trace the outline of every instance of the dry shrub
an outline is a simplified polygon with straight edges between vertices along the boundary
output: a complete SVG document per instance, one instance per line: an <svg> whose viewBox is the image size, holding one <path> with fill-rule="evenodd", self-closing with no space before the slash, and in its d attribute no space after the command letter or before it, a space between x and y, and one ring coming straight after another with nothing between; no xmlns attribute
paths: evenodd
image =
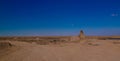
<svg viewBox="0 0 120 61"><path fill-rule="evenodd" d="M51 42L44 40L40 40L35 42L38 44L43 45L47 45Z"/></svg>
<svg viewBox="0 0 120 61"><path fill-rule="evenodd" d="M114 41L113 44L120 44L120 41Z"/></svg>
<svg viewBox="0 0 120 61"><path fill-rule="evenodd" d="M1 49L6 48L13 46L12 45L12 44L8 42L0 42L0 48L3 48Z"/></svg>
<svg viewBox="0 0 120 61"><path fill-rule="evenodd" d="M88 43L88 45L97 46L99 46L99 44L95 43Z"/></svg>

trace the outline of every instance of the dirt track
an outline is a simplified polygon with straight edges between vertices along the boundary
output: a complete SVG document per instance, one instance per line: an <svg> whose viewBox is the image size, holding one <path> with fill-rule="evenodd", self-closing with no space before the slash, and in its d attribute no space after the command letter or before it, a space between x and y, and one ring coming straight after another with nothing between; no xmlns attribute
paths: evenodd
<svg viewBox="0 0 120 61"><path fill-rule="evenodd" d="M110 42L106 42L102 41L104 42L96 42L100 44L97 46L88 45L87 43L81 43L83 44L77 43L64 44L58 45L38 45L33 43L33 44L28 43L24 42L10 42L15 45L16 45L16 46L12 48L8 51L6 51L0 53L5 55L1 56L3 55L0 56L0 61L120 61L120 45L115 45ZM6 52L8 54L5 54Z"/></svg>

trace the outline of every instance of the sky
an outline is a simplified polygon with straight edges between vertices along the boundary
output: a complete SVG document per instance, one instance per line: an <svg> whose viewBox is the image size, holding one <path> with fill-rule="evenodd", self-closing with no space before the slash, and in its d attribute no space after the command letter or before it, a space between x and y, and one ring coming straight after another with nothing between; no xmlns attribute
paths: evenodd
<svg viewBox="0 0 120 61"><path fill-rule="evenodd" d="M106 35L120 35L120 0L0 0L0 36L67 36L78 35L81 29L82 30L83 30L86 35L99 35L97 36Z"/></svg>

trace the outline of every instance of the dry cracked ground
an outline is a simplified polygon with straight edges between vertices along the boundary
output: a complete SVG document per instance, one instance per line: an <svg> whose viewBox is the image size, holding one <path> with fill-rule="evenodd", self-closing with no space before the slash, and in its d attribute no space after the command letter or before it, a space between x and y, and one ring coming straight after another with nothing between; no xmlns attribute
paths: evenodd
<svg viewBox="0 0 120 61"><path fill-rule="evenodd" d="M91 40L89 41L85 41L77 43L67 43L46 45L39 45L35 43L20 42L16 41L8 41L14 46L5 49L1 48L0 51L0 61L120 61L120 43L116 41L115 43L115 41L107 40Z"/></svg>

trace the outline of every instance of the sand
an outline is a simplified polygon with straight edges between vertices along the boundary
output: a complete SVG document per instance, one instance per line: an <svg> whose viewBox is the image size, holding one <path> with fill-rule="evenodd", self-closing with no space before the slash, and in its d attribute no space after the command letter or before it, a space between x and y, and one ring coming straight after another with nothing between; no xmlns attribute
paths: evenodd
<svg viewBox="0 0 120 61"><path fill-rule="evenodd" d="M13 45L15 45L14 47L10 47L9 49L2 51L1 50L3 49L0 49L1 53L0 51L0 61L120 61L120 44L118 43L119 44L114 44L113 41L109 40L88 40L90 41L85 41L77 43L65 43L61 44L57 45L59 44L43 45L39 45L35 43L20 42L16 41L13 41L9 42Z"/></svg>

